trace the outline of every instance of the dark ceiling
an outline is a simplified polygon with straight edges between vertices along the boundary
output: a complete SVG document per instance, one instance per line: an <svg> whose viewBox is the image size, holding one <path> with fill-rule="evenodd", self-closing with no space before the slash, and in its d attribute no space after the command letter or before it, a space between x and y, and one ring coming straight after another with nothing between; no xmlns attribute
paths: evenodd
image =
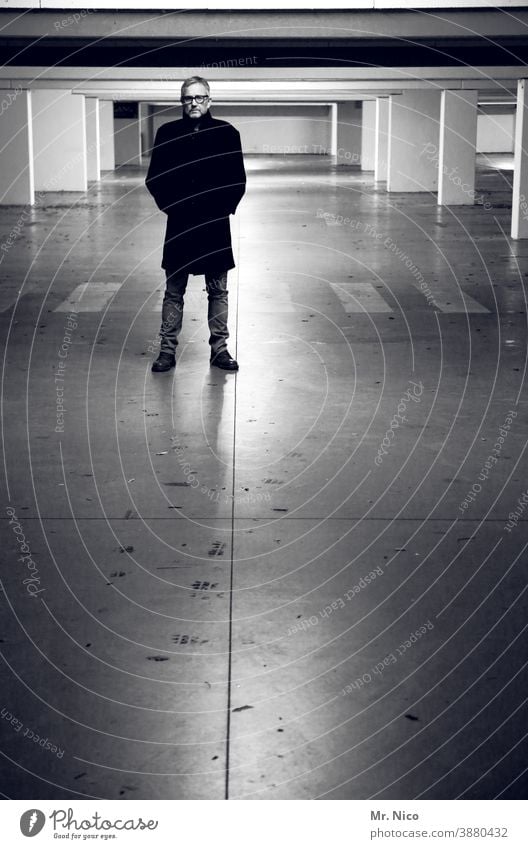
<svg viewBox="0 0 528 849"><path fill-rule="evenodd" d="M24 38L0 38L0 62L5 65L48 66L66 65L91 67L134 66L185 67L196 66L243 67L245 58L252 56L251 67L369 67L481 65L516 66L528 64L528 37L504 37L493 41L483 38L439 38L408 40L394 38L286 39L149 39L103 38L87 39L47 36L36 39Z"/></svg>

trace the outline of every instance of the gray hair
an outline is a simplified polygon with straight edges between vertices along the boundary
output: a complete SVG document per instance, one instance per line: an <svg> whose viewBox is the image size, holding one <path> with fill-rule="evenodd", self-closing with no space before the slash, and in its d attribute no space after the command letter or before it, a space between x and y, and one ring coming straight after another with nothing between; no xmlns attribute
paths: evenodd
<svg viewBox="0 0 528 849"><path fill-rule="evenodd" d="M210 86L207 80L200 76L191 76L183 81L181 88L181 94L187 88L193 84L198 83L202 84L206 89L209 95L210 91Z"/></svg>

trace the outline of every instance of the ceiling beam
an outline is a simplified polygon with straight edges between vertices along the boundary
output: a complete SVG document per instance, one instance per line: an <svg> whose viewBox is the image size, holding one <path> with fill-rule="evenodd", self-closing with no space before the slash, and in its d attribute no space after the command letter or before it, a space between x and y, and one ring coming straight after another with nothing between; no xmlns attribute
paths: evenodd
<svg viewBox="0 0 528 849"><path fill-rule="evenodd" d="M91 37L186 39L205 38L298 38L302 36L312 39L359 39L377 37L408 39L426 38L481 37L497 40L501 36L519 36L528 27L528 11L524 3L512 13L495 8L479 9L439 9L437 0L432 0L430 11L375 9L259 9L254 10L226 9L158 11L152 9L152 3L145 1L146 9L138 11L123 11L114 8L88 11L84 16L72 9L30 9L24 14L4 9L0 10L0 26L3 37L38 37L63 34L69 38Z"/></svg>

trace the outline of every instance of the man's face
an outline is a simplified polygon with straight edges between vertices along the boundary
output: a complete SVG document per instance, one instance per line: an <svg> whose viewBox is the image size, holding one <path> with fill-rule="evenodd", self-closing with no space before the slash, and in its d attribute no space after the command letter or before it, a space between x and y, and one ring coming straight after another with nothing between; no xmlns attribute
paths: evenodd
<svg viewBox="0 0 528 849"><path fill-rule="evenodd" d="M195 100L188 103L183 103L183 110L186 115L193 119L197 120L206 113L209 109L211 101L208 97L208 92L205 86L201 83L193 83L182 91L182 97L201 96L208 98L201 103L199 103Z"/></svg>

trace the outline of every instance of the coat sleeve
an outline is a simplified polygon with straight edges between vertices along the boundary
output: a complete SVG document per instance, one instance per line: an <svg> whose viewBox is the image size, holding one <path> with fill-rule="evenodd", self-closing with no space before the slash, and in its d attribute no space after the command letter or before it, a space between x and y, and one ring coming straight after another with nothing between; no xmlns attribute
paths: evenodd
<svg viewBox="0 0 528 849"><path fill-rule="evenodd" d="M246 189L246 176L239 132L235 128L233 136L233 151L231 155L231 162L232 166L231 171L230 202L230 214L234 214L238 205L244 194Z"/></svg>
<svg viewBox="0 0 528 849"><path fill-rule="evenodd" d="M154 199L156 204L161 211L167 212L171 201L167 193L169 182L167 171L166 140L166 134L162 125L157 131L151 154L151 158L149 167L145 182L146 187Z"/></svg>

